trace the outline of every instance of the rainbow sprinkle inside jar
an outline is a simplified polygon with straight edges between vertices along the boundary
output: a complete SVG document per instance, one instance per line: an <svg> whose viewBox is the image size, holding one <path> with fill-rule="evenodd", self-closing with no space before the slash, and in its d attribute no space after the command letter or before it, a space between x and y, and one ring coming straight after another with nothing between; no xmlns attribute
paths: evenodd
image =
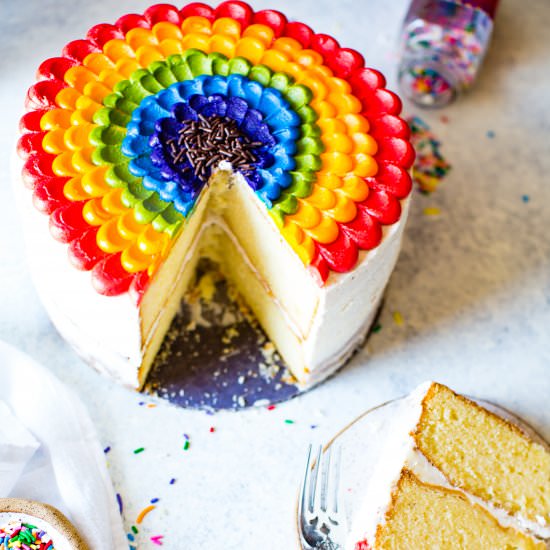
<svg viewBox="0 0 550 550"><path fill-rule="evenodd" d="M423 107L439 107L449 104L460 93L470 88L474 82L488 47L493 27L493 20L498 0L476 0L469 2L442 0L413 0L404 22L401 38L401 61L399 69L400 88L405 96L416 104Z"/></svg>
<svg viewBox="0 0 550 550"><path fill-rule="evenodd" d="M13 548L24 550L56 550L50 536L46 532L31 524L14 521L0 528L0 549L5 550Z"/></svg>

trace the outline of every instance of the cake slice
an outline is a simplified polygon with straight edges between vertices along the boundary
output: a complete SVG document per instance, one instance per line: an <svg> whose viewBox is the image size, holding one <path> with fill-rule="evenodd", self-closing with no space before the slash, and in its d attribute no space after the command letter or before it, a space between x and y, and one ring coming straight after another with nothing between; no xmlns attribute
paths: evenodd
<svg viewBox="0 0 550 550"><path fill-rule="evenodd" d="M357 550L369 548L373 550L395 548L483 548L492 549L547 548L543 539L550 538L550 454L545 446L531 439L515 425L440 384L432 382L421 386L402 402L371 482L364 506L355 519L348 546Z"/></svg>

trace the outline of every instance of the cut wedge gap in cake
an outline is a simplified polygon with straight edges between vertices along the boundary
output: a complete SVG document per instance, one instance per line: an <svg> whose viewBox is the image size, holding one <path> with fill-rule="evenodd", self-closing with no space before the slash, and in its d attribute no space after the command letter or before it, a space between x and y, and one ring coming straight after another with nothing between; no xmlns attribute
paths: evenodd
<svg viewBox="0 0 550 550"><path fill-rule="evenodd" d="M342 363L356 348L364 338L373 320L385 287L384 278L389 276L397 257L402 231L389 230L380 248L370 254L370 276L353 278L344 293L340 281L346 274L333 276L324 287L320 286L282 236L276 224L240 173L234 172L227 162L216 170L203 190L195 208L176 239L171 254L152 279L140 305L143 346L143 360L139 372L139 385L143 386L150 368L173 318L179 309L181 300L193 281L197 262L203 257L213 260L241 295L299 383L306 384L319 378L310 376L312 372L321 378L323 371ZM390 257L384 255L383 250L387 246L393 249ZM365 309L372 313L365 318Z"/></svg>

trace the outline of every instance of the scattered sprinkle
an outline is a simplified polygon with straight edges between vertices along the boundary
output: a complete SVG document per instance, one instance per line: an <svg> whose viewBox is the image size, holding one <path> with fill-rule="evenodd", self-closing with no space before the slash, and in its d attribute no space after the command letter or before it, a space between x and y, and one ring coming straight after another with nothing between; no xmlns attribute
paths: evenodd
<svg viewBox="0 0 550 550"><path fill-rule="evenodd" d="M486 134L489 139L493 139L495 136L495 132L492 130L488 130Z"/></svg>
<svg viewBox="0 0 550 550"><path fill-rule="evenodd" d="M188 450L190 446L190 443L187 439L184 443L183 448L184 451L187 451Z"/></svg>
<svg viewBox="0 0 550 550"><path fill-rule="evenodd" d="M152 504L156 504L155 503L159 502L159 498L154 498L150 500L151 505Z"/></svg>
<svg viewBox="0 0 550 550"><path fill-rule="evenodd" d="M108 446L104 448L104 453L106 454L110 452L111 448L112 447Z"/></svg>
<svg viewBox="0 0 550 550"><path fill-rule="evenodd" d="M158 406L154 403L149 403L145 406L147 406L147 408L154 408Z"/></svg>
<svg viewBox="0 0 550 550"><path fill-rule="evenodd" d="M175 478L172 478L169 483L171 485L175 484L176 480Z"/></svg>
<svg viewBox="0 0 550 550"><path fill-rule="evenodd" d="M375 333L377 333L381 331L382 327L382 324L378 323L372 328L372 332Z"/></svg>
<svg viewBox="0 0 550 550"><path fill-rule="evenodd" d="M135 454L138 454L144 451L146 449L143 447L141 447L136 449L132 452Z"/></svg>
<svg viewBox="0 0 550 550"><path fill-rule="evenodd" d="M186 441L189 441L190 439L189 435L185 433L184 432L183 436Z"/></svg>
<svg viewBox="0 0 550 550"><path fill-rule="evenodd" d="M449 117L445 115L441 115L440 117L440 121L445 124L447 124L449 121Z"/></svg>
<svg viewBox="0 0 550 550"><path fill-rule="evenodd" d="M270 411L275 409L276 407L276 405L272 404L268 406L267 405L267 410L269 410Z"/></svg>
<svg viewBox="0 0 550 550"><path fill-rule="evenodd" d="M163 535L158 535L150 537L151 543L152 541L154 545L161 546L163 545L162 538L163 540Z"/></svg>
<svg viewBox="0 0 550 550"><path fill-rule="evenodd" d="M312 429L316 429L318 426L314 424L313 424L309 427Z"/></svg>
<svg viewBox="0 0 550 550"><path fill-rule="evenodd" d="M210 427L209 431L210 433L214 433L215 431L215 427L211 426L213 427Z"/></svg>
<svg viewBox="0 0 550 550"><path fill-rule="evenodd" d="M437 207L425 207L423 211L424 215L429 216L437 216L441 214L441 210Z"/></svg>
<svg viewBox="0 0 550 550"><path fill-rule="evenodd" d="M402 315L399 311L395 311L394 313L393 311L393 317L394 321L398 326L402 326L404 323L404 319Z"/></svg>
<svg viewBox="0 0 550 550"><path fill-rule="evenodd" d="M137 515L136 522L138 525L142 523L143 519L152 511L157 507L153 505L150 505L146 507Z"/></svg>
<svg viewBox="0 0 550 550"><path fill-rule="evenodd" d="M127 536L128 540L132 542L135 541L135 537L132 533L128 533Z"/></svg>
<svg viewBox="0 0 550 550"><path fill-rule="evenodd" d="M136 526L134 525L132 525L131 529L134 534L138 534L139 532Z"/></svg>
<svg viewBox="0 0 550 550"><path fill-rule="evenodd" d="M406 119L411 129L411 140L416 152L416 157L412 171L414 180L422 192L432 192L436 190L441 181L451 169L451 165L446 161L440 152L440 148L441 144L431 131L429 126L419 116L413 116Z"/></svg>
<svg viewBox="0 0 550 550"><path fill-rule="evenodd" d="M528 203L530 199L529 195L524 194L523 196L522 194L522 200L524 203Z"/></svg>
<svg viewBox="0 0 550 550"><path fill-rule="evenodd" d="M296 422L293 420L289 419L285 419L284 423L285 422L287 424L293 424Z"/></svg>
<svg viewBox="0 0 550 550"><path fill-rule="evenodd" d="M123 503L121 495L118 493L117 492L116 497L119 509L120 514L122 515L123 511Z"/></svg>

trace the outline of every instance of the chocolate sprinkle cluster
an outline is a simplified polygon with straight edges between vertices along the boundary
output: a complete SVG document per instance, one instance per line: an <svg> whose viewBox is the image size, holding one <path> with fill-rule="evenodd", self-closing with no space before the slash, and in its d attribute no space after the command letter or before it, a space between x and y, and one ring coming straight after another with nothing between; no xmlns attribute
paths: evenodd
<svg viewBox="0 0 550 550"><path fill-rule="evenodd" d="M253 169L258 160L253 150L264 145L259 141L252 141L240 131L238 125L234 120L223 117L216 117L206 118L200 113L197 120L185 121L184 125L178 130L178 136L166 140L167 152L171 155L174 166L183 168L187 162L191 165L197 177L204 181L208 179L214 166L218 165L222 161L227 161L231 163L234 169L247 172Z"/></svg>

